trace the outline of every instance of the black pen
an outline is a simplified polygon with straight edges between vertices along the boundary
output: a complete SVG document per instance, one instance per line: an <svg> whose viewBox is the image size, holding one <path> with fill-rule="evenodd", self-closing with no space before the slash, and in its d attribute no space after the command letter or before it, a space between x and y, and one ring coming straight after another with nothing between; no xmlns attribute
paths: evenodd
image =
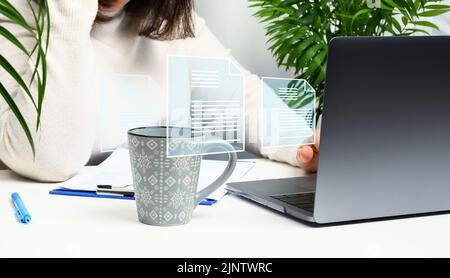
<svg viewBox="0 0 450 278"><path fill-rule="evenodd" d="M114 187L110 185L97 185L97 188L96 193L100 195L114 195L114 196L118 195L126 197L134 197L135 193L134 190L130 189L126 189L126 187L128 187L132 185L128 185L124 187Z"/></svg>

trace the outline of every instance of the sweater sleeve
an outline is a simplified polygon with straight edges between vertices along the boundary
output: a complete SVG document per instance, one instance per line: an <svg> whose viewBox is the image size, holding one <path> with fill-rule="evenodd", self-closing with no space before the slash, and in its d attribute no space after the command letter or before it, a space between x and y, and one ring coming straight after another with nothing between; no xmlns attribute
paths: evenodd
<svg viewBox="0 0 450 278"><path fill-rule="evenodd" d="M32 151L20 125L12 112L2 98L0 98L0 159L11 169L22 176L40 181L55 182L66 180L76 174L85 164L89 158L95 138L95 124L92 120L94 113L94 109L91 102L93 90L90 86L93 80L94 61L93 50L90 37L91 28L97 12L97 1L87 0L66 1L56 0L49 0L49 5L51 20L51 27L50 41L47 57L48 79L43 106L40 129L36 132L36 112L31 101L21 88L0 67L0 80L15 101L25 118L32 132L36 148L36 155L33 159ZM34 66L23 53L6 40L0 38L0 52L13 66L27 83L30 79ZM17 37L27 49L31 50L34 45L35 41L31 34L5 17L0 14L0 25L7 29ZM9 0L19 10L31 26L35 28L31 11L25 0ZM36 82L31 85L31 92L37 100L37 86Z"/></svg>
<svg viewBox="0 0 450 278"><path fill-rule="evenodd" d="M263 156L272 160L288 163L294 166L299 166L296 157L298 147L294 146L265 149L261 149L262 126L260 114L261 92L261 83L260 78L243 68L230 54L230 50L226 49L210 30L206 25L204 20L197 16L196 19L196 37L187 41L186 46L187 55L208 57L228 57L239 67L244 76L245 92L246 146L246 150Z"/></svg>

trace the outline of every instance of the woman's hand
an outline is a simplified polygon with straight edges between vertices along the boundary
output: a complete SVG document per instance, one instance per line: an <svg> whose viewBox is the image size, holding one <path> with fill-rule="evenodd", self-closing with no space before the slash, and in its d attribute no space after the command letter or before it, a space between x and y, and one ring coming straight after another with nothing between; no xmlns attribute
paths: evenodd
<svg viewBox="0 0 450 278"><path fill-rule="evenodd" d="M297 154L297 160L299 164L299 166L305 170L305 171L310 172L312 173L317 172L318 155L319 151L320 139L320 132L319 130L315 132L316 142L314 145L307 145L299 147Z"/></svg>

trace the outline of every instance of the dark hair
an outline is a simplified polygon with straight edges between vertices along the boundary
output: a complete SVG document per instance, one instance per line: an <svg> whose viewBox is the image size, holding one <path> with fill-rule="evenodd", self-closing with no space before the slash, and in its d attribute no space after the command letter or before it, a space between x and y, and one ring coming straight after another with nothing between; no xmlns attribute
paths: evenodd
<svg viewBox="0 0 450 278"><path fill-rule="evenodd" d="M193 11L194 7L193 0L131 0L125 7L125 11L128 15L138 19L138 35L152 39L159 40L164 40L183 39L195 36L193 18ZM97 14L96 22L106 22L112 19L100 13ZM116 1L112 0L99 0L99 5L106 7L111 5Z"/></svg>

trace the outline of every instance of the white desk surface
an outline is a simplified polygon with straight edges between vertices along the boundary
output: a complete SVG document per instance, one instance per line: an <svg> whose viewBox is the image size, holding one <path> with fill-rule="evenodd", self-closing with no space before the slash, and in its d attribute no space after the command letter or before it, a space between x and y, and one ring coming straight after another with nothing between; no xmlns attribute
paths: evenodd
<svg viewBox="0 0 450 278"><path fill-rule="evenodd" d="M156 227L140 224L137 219L134 201L57 196L49 195L49 191L55 187L54 185L34 183L21 178L9 171L0 171L0 257L261 257L346 257L361 256L365 257L382 256L392 257L401 256L450 256L450 215L441 215L315 228L234 196L227 196L217 205L210 207L199 206L195 211L193 220L188 225L173 227ZM246 176L245 180L250 180L299 176L303 174L302 170L282 164L259 159L255 168ZM16 218L10 200L10 194L15 191L19 192L33 218L29 225L19 224Z"/></svg>

